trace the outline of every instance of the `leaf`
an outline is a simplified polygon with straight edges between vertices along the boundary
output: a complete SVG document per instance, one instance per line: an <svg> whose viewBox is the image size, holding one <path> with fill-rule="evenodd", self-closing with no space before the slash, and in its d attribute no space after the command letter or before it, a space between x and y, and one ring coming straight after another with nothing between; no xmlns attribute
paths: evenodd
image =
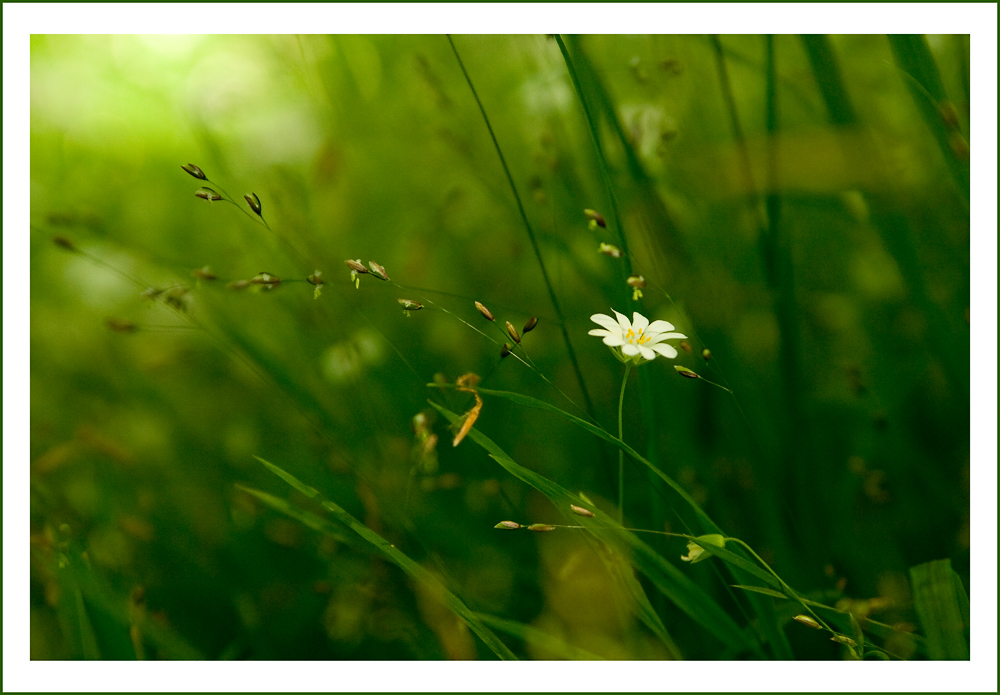
<svg viewBox="0 0 1000 695"><path fill-rule="evenodd" d="M450 591L430 572L403 553L381 536L363 524L338 505L322 496L317 490L303 483L289 473L277 466L259 457L254 456L258 461L290 485L310 498L315 500L334 515L337 520L350 528L415 580L425 585L438 595L442 602L469 626L498 657L505 660L516 660L517 658L503 642L467 607L463 601Z"/></svg>
<svg viewBox="0 0 1000 695"><path fill-rule="evenodd" d="M966 632L968 627L960 600L960 594L965 595L964 588L953 571L949 560L945 559L922 564L911 568L910 573L916 611L926 636L928 655L932 660L968 660L970 655ZM964 600L967 606L967 595Z"/></svg>
<svg viewBox="0 0 1000 695"><path fill-rule="evenodd" d="M235 487L259 499L272 508L297 520L312 529L330 536L343 543L357 547L359 544L356 538L349 535L340 527L317 515L294 506L288 501L244 485L236 484Z"/></svg>
<svg viewBox="0 0 1000 695"><path fill-rule="evenodd" d="M731 585L735 588L757 593L781 599L790 600L789 597L782 593L767 588L744 585Z"/></svg>
<svg viewBox="0 0 1000 695"><path fill-rule="evenodd" d="M526 624L481 613L474 614L484 623L495 629L518 638L527 643L535 645L562 658L574 660L603 660L603 658L590 652L570 644L561 639Z"/></svg>

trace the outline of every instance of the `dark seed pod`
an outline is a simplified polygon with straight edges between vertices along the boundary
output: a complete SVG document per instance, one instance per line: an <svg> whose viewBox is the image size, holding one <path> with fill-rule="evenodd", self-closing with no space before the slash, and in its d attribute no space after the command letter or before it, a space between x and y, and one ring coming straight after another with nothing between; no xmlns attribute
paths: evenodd
<svg viewBox="0 0 1000 695"><path fill-rule="evenodd" d="M77 252L77 248L75 246L72 241L65 237L61 236L56 236L51 240L59 247L72 252Z"/></svg>
<svg viewBox="0 0 1000 695"><path fill-rule="evenodd" d="M678 345L681 349L690 354L692 351L692 346L686 341L681 341Z"/></svg>
<svg viewBox="0 0 1000 695"><path fill-rule="evenodd" d="M495 319L491 312L482 304L476 300L475 305L478 311L486 318L490 321L495 321Z"/></svg>
<svg viewBox="0 0 1000 695"><path fill-rule="evenodd" d="M507 357L510 353L510 345L506 343L502 346L500 355L502 359Z"/></svg>
<svg viewBox="0 0 1000 695"><path fill-rule="evenodd" d="M203 171L196 165L190 163L185 165L181 165L183 170L184 170L192 176L197 179L202 180L207 180L207 177Z"/></svg>
<svg viewBox="0 0 1000 695"><path fill-rule="evenodd" d="M270 290L275 288L282 282L280 278L268 272L261 272L251 279L249 283L254 284L261 285L263 290Z"/></svg>
<svg viewBox="0 0 1000 695"><path fill-rule="evenodd" d="M536 327L538 321L537 317L531 317L525 324L522 330L522 334L526 334L532 330Z"/></svg>
<svg viewBox="0 0 1000 695"><path fill-rule="evenodd" d="M259 216L261 216L261 204L259 199L255 194L251 192L251 193L244 195L244 197L251 209Z"/></svg>

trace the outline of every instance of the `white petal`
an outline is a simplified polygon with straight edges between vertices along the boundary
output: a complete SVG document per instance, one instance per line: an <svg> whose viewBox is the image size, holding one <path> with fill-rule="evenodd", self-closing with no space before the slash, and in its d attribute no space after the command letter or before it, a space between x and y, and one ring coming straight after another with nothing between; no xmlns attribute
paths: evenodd
<svg viewBox="0 0 1000 695"><path fill-rule="evenodd" d="M611 317L603 314L595 314L590 317L592 321L600 325L604 328L610 331L616 332L620 332L620 327L617 321Z"/></svg>
<svg viewBox="0 0 1000 695"><path fill-rule="evenodd" d="M616 311L617 310L611 309L615 314L623 335L627 333L632 327L627 318L623 315Z"/></svg>
<svg viewBox="0 0 1000 695"><path fill-rule="evenodd" d="M610 334L603 338L603 343L609 346L614 347L620 346L625 344L624 340L618 335L612 335Z"/></svg>
<svg viewBox="0 0 1000 695"><path fill-rule="evenodd" d="M639 346L639 350L643 357L647 360L651 360L655 359L656 355L653 350L648 347L644 346Z"/></svg>
<svg viewBox="0 0 1000 695"><path fill-rule="evenodd" d="M605 329L591 329L588 333L589 335L598 336L604 336L612 334L613 332ZM617 335L617 329L613 333Z"/></svg>
<svg viewBox="0 0 1000 695"><path fill-rule="evenodd" d="M633 315L632 327L636 334L637 334L644 330L649 324L648 319L637 312L634 312Z"/></svg>
<svg viewBox="0 0 1000 695"><path fill-rule="evenodd" d="M659 334L653 337L652 340L657 343L660 343L667 340L676 339L684 339L688 337L683 334L677 333L662 333L664 334Z"/></svg>
<svg viewBox="0 0 1000 695"><path fill-rule="evenodd" d="M640 349L638 346L631 344L624 344L620 347L623 353L628 356L633 357L640 354Z"/></svg>
<svg viewBox="0 0 1000 695"><path fill-rule="evenodd" d="M646 330L646 334L651 335L673 330L674 326L669 322L661 320L657 320L652 322L651 322Z"/></svg>
<svg viewBox="0 0 1000 695"><path fill-rule="evenodd" d="M649 349L656 352L665 357L672 359L678 355L677 350L669 344L662 343L651 345Z"/></svg>

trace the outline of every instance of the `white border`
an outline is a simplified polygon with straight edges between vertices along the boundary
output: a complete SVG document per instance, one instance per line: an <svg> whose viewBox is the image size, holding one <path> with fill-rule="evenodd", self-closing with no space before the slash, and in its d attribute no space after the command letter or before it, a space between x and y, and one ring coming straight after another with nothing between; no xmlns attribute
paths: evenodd
<svg viewBox="0 0 1000 695"><path fill-rule="evenodd" d="M598 691L729 690L767 692L823 690L996 691L996 488L997 357L996 138L996 4L724 4L559 4L483 5L449 4L253 5L79 5L3 4L4 127L3 344L4 463L3 690L117 692L142 688L157 691L308 691ZM970 588L975 609L971 663L826 663L690 665L658 662L598 663L397 663L77 663L28 662L27 486L28 348L28 181L29 83L29 33L291 33L304 30L308 33L649 33L972 33L974 147L973 152L973 387L973 584Z"/></svg>

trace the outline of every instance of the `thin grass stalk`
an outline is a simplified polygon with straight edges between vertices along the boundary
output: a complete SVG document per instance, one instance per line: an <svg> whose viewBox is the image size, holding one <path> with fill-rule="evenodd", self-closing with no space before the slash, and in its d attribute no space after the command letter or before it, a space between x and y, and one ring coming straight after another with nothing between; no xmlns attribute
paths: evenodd
<svg viewBox="0 0 1000 695"><path fill-rule="evenodd" d="M593 417L595 412L578 360L566 327L566 321L546 268L536 237L529 221L520 196L487 114L451 36L447 35L449 43L482 116L516 202L518 210L526 230L552 304L559 320L559 324L569 356L583 396L588 414Z"/></svg>

